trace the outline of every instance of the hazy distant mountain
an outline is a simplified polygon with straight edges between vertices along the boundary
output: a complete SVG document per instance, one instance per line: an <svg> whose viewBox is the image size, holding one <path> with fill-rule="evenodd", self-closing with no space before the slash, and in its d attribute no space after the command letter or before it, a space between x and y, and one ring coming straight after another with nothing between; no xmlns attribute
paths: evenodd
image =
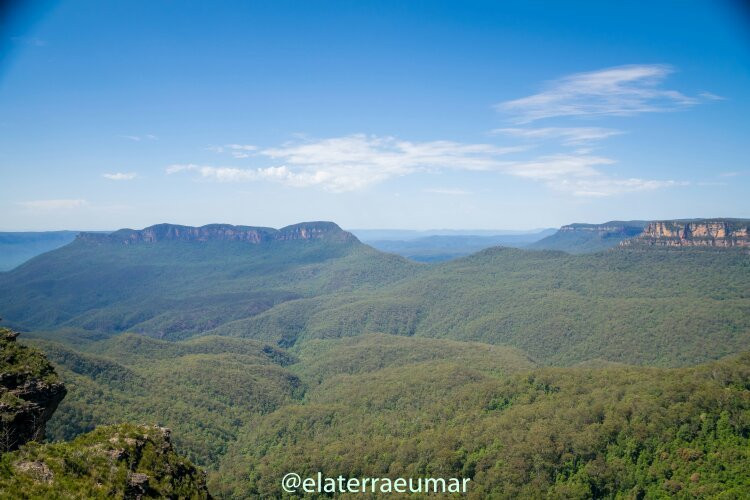
<svg viewBox="0 0 750 500"><path fill-rule="evenodd" d="M553 234L528 245L529 249L559 250L571 253L583 253L594 252L617 246L624 240L636 236L642 232L648 221L639 221L612 221L599 224L576 223L563 226Z"/></svg>
<svg viewBox="0 0 750 500"><path fill-rule="evenodd" d="M441 229L419 230L395 229L349 229L348 231L355 235L362 241L369 244L370 242L387 240L394 241L407 241L414 240L431 236L487 236L510 235L532 235L541 233L547 231L554 231L554 228L539 228L541 229L521 230L506 230L500 229L496 230L468 229Z"/></svg>
<svg viewBox="0 0 750 500"><path fill-rule="evenodd" d="M522 247L539 240L554 233L555 229L548 229L533 233L515 234L480 235L473 234L461 235L435 235L405 240L386 240L364 241L379 250L398 254L416 261L427 262L439 262L465 256L495 246Z"/></svg>
<svg viewBox="0 0 750 500"><path fill-rule="evenodd" d="M33 257L40 254L60 247L73 241L77 232L75 231L48 231L46 232L0 232L0 271L6 271L15 267Z"/></svg>

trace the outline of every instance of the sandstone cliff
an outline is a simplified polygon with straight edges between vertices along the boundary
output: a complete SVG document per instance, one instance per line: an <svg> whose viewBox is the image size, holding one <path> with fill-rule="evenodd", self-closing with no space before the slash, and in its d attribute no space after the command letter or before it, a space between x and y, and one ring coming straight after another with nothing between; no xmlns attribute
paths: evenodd
<svg viewBox="0 0 750 500"><path fill-rule="evenodd" d="M678 221L657 221L649 223L641 234L631 239L622 242L621 245L626 246L644 245L653 246L669 246L680 247L684 246L707 247L750 247L750 221L738 219L708 219L704 220Z"/></svg>
<svg viewBox="0 0 750 500"><path fill-rule="evenodd" d="M198 242L213 241L239 241L255 244L277 241L304 240L317 240L324 239L329 241L346 242L354 242L359 241L352 234L343 230L333 222L305 222L278 229L264 227L238 226L226 224L211 224L199 227L186 226L171 224L159 224L139 230L127 229L122 229L109 234L81 232L77 237L78 240L100 243L119 243L123 244L150 243L162 241L194 241Z"/></svg>

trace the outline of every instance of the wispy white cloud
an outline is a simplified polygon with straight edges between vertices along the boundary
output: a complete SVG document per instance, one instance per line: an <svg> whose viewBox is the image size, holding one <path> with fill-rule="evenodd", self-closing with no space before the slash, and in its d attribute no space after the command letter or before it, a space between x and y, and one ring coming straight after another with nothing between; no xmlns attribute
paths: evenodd
<svg viewBox="0 0 750 500"><path fill-rule="evenodd" d="M144 135L119 135L118 137L136 142L139 142L145 140L158 140L158 136L151 134L146 134Z"/></svg>
<svg viewBox="0 0 750 500"><path fill-rule="evenodd" d="M552 118L627 116L662 111L672 111L694 105L702 99L716 100L721 98L706 91L695 98L664 87L663 82L673 70L668 65L643 64L614 67L590 72L572 74L551 82L539 93L496 105L496 109L506 113L511 121L517 124L529 124L543 119ZM535 141L556 141L562 146L573 147L571 151L508 163L504 170L507 174L540 182L552 189L584 197L600 197L679 186L687 183L673 180L644 179L635 177L625 178L609 174L605 168L616 161L608 157L591 154L593 143L625 132L616 129L597 127L571 127L559 126L549 127L518 126L495 129L493 133Z"/></svg>
<svg viewBox="0 0 750 500"><path fill-rule="evenodd" d="M675 90L661 88L661 84L673 70L670 66L657 64L619 66L596 71L573 74L551 82L542 92L518 99L497 104L495 108L509 114L516 123L528 123L545 118L575 116L629 116L642 113L675 110L696 104L698 100Z"/></svg>
<svg viewBox="0 0 750 500"><path fill-rule="evenodd" d="M285 166L250 169L233 167L218 167L206 165L186 164L173 164L166 168L166 173L170 175L175 173L191 171L196 172L203 178L223 182L234 182L264 180L271 180L288 181L291 185L300 181L299 177L292 173Z"/></svg>
<svg viewBox="0 0 750 500"><path fill-rule="evenodd" d="M17 203L21 206L28 209L37 210L60 210L80 208L85 206L89 203L83 199L49 199L45 200L36 200L21 202Z"/></svg>
<svg viewBox="0 0 750 500"><path fill-rule="evenodd" d="M615 163L614 160L604 157L570 154L558 154L538 158L530 161L516 162L508 165L505 171L510 175L540 181L550 188L582 197L604 197L639 191L648 191L663 188L685 185L688 183L671 180L661 180L634 178L619 178L607 174L596 167Z"/></svg>
<svg viewBox="0 0 750 500"><path fill-rule="evenodd" d="M551 184L553 188L569 192L575 196L584 197L604 197L642 191L650 191L665 188L688 185L688 182L680 182L672 180L652 180L636 178L621 179L602 177L603 178L586 179L564 180L557 184Z"/></svg>
<svg viewBox="0 0 750 500"><path fill-rule="evenodd" d="M252 153L258 150L258 147L254 145L240 144L227 144L222 146L210 146L206 149L220 154L227 152L234 158L241 159L250 157Z"/></svg>
<svg viewBox="0 0 750 500"><path fill-rule="evenodd" d="M191 164L173 164L168 166L165 170L166 174L170 175L173 174L185 171L194 171L199 169L200 167L199 165Z"/></svg>
<svg viewBox="0 0 750 500"><path fill-rule="evenodd" d="M601 168L616 162L608 157L592 155L586 148L575 152L542 156L526 160L508 160L506 154L526 151L525 147L499 147L487 144L474 144L445 141L411 142L388 136L384 137L357 134L348 136L318 140L300 140L277 147L256 150L257 155L274 161L278 165L256 168L187 164L175 164L167 167L166 173L194 172L199 178L219 182L275 181L293 187L318 187L331 192L345 192L359 190L390 179L420 172L436 172L450 170L495 172L542 183L553 189L565 191L577 196L608 196L627 192L647 190L678 185L675 181L666 181L643 179L623 179L607 175ZM547 128L540 135L567 137L576 140L604 136L617 132L606 129L578 129L573 132ZM427 188L423 192L457 195L469 193L459 189Z"/></svg>
<svg viewBox="0 0 750 500"><path fill-rule="evenodd" d="M399 177L421 171L435 171L449 169L475 171L497 169L501 164L499 157L508 153L520 151L525 147L499 147L487 144L471 144L449 141L411 142L388 136L382 137L357 134L337 138L291 143L275 148L263 149L261 154L284 163L289 167L303 174L305 179L332 191L345 191L357 189L395 177Z"/></svg>
<svg viewBox="0 0 750 500"><path fill-rule="evenodd" d="M251 151L255 151L259 148L258 147L254 145L233 144L229 144L224 147L231 149L232 150Z"/></svg>
<svg viewBox="0 0 750 500"><path fill-rule="evenodd" d="M678 181L614 176L606 172L606 167L616 162L612 158L593 154L594 143L625 132L617 129L592 126L559 126L535 127L527 124L546 118L626 116L659 111L670 111L694 105L701 100L721 98L707 91L694 98L675 90L665 89L662 83L673 70L669 65L643 64L614 67L590 72L573 74L551 82L543 92L495 105L498 109L508 113L515 126L494 129L492 133L525 140L518 145L506 147L483 143L466 143L446 140L419 142L406 141L394 137L359 134L323 139L310 139L303 135L279 146L266 148L237 143L208 147L211 151L229 155L237 159L252 157L255 162L269 161L273 165L253 168L188 164L170 165L166 173L195 172L199 178L222 182L271 180L295 187L318 187L331 192L344 192L362 189L387 180L420 172L435 172L447 170L474 171L490 171L539 182L553 189L568 192L576 196L606 196L685 185ZM518 160L506 155L529 150L541 141L552 141L565 147L568 151ZM467 194L459 189L427 188L422 191L440 194Z"/></svg>
<svg viewBox="0 0 750 500"><path fill-rule="evenodd" d="M564 145L577 145L586 144L624 133L622 131L614 129L597 127L546 127L542 128L502 128L494 129L491 133L500 134L526 139L537 140L557 139Z"/></svg>
<svg viewBox="0 0 750 500"><path fill-rule="evenodd" d="M256 151L258 149L257 146L252 145L230 144L225 147L230 150L231 156L238 159L250 157L252 152Z"/></svg>
<svg viewBox="0 0 750 500"><path fill-rule="evenodd" d="M434 171L447 169L468 170L487 170L499 168L501 164L499 156L526 148L520 146L503 148L487 144L470 144L448 141L413 142L400 140L393 137L383 137L360 134L319 140L304 140L286 143L278 147L258 150L257 154L272 160L281 165L264 168L248 169L192 165L173 165L167 168L168 174L189 170L198 172L201 177L222 181L235 181L265 179L274 180L296 187L317 186L332 192L343 192L357 190L386 180L420 171Z"/></svg>
<svg viewBox="0 0 750 500"><path fill-rule="evenodd" d="M103 177L111 180L118 181L122 181L131 180L137 177L137 174L133 172L129 172L125 173L118 172L116 173L108 173L102 174Z"/></svg>
<svg viewBox="0 0 750 500"><path fill-rule="evenodd" d="M699 94L699 96L704 98L704 99L716 101L724 100L727 98L718 95L711 92L704 91Z"/></svg>
<svg viewBox="0 0 750 500"><path fill-rule="evenodd" d="M465 190L461 189L449 188L426 188L422 190L427 193L446 195L459 196L468 195L472 192Z"/></svg>
<svg viewBox="0 0 750 500"><path fill-rule="evenodd" d="M513 162L506 166L505 172L514 176L538 180L553 180L602 175L595 167L599 165L606 165L614 163L614 160L608 158L588 155L562 154L544 156L528 161Z"/></svg>

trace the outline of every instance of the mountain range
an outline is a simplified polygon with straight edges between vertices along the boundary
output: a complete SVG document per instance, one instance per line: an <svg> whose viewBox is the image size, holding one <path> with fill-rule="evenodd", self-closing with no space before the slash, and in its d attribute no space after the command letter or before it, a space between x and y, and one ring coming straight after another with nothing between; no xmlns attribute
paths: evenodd
<svg viewBox="0 0 750 500"><path fill-rule="evenodd" d="M413 230L361 229L349 231L363 242L379 250L400 255L419 262L441 262L469 255L493 246L505 246L521 248L559 250L571 253L591 253L616 246L624 241L638 236L653 223L646 221L611 221L600 224L576 223L563 226L558 230L548 229L523 231L501 230L433 230L419 231ZM37 255L61 247L73 241L79 233L90 239L96 239L97 235L89 232L59 231L42 232L0 233L0 272L11 269ZM168 224L159 224L148 228L148 232L125 229L115 232L99 232L99 239L106 240L106 235L111 234L116 238L151 238L160 237L160 231L172 232L188 239L191 231L196 239L206 239L275 238L276 229L263 227L233 226L226 224L212 224L198 228ZM692 235L690 223L702 228L702 222L712 222L732 232L731 224L737 224L741 234L731 241L747 241L747 220L719 218L652 222L662 227L661 237L648 240L656 242L665 241L663 230L665 224L688 224L687 231ZM293 225L280 231L291 230ZM686 238L686 243L696 238ZM682 231L675 227L673 231Z"/></svg>
<svg viewBox="0 0 750 500"><path fill-rule="evenodd" d="M103 234L81 233L71 243L38 256L0 276L0 316L53 363L68 392L46 427L51 440L97 445L109 425L155 424L171 428L174 448L207 471L210 493L221 498L279 497L279 478L291 469L301 474L471 477L473 485L468 498L585 498L736 495L750 491L750 356L750 257L746 246L747 220L707 220L572 226L557 233L577 235L574 244L609 247L588 253L496 246L445 262L426 264L374 249L331 222L309 222L278 229L217 224L197 228L167 224ZM60 445L48 453L70 453L80 444Z"/></svg>

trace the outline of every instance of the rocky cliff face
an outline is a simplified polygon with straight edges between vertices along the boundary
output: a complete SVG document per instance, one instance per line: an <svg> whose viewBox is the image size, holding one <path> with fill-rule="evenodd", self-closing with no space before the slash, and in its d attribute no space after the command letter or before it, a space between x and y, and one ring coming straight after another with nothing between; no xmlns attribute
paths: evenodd
<svg viewBox="0 0 750 500"><path fill-rule="evenodd" d="M624 246L644 245L653 246L672 246L677 247L688 246L711 247L750 247L750 221L735 219L713 219L709 220L683 221L658 221L649 223L641 234L620 244Z"/></svg>
<svg viewBox="0 0 750 500"><path fill-rule="evenodd" d="M194 241L198 242L213 241L241 241L253 244L275 241L306 240L315 240L324 239L341 242L352 242L358 240L352 234L342 230L339 226L331 222L306 222L285 227L279 230L265 227L237 226L225 224L212 224L199 227L184 226L171 224L159 224L140 230L122 229L110 234L92 233L81 233L77 236L78 240L102 243L108 242L125 244L150 243L161 241Z"/></svg>
<svg viewBox="0 0 750 500"><path fill-rule="evenodd" d="M46 424L67 392L65 386L59 380L53 368L43 355L27 347L16 343L17 333L5 328L0 328L0 453L14 450L29 441L41 441L44 437Z"/></svg>

